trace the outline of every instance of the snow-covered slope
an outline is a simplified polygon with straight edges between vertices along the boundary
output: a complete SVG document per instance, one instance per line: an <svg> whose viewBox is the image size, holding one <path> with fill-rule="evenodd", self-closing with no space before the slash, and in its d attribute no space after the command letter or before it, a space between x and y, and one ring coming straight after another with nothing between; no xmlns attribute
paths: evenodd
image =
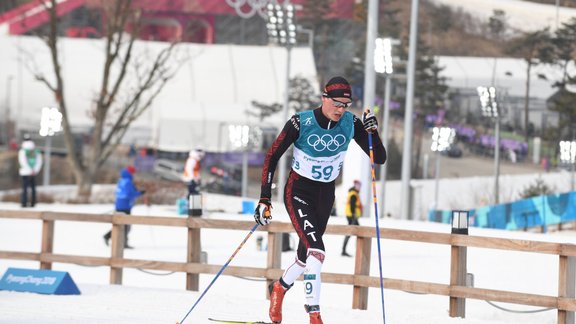
<svg viewBox="0 0 576 324"><path fill-rule="evenodd" d="M124 271L124 286L108 286L108 267L89 267L55 263L54 270L68 271L83 293L78 296L56 296L0 291L0 324L77 324L116 323L120 324L173 323L180 321L212 279L212 275L200 275L200 292L186 292L184 274L168 274L157 271L145 272L130 268ZM448 317L448 298L439 296L410 294L393 290L385 290L386 322L390 324L502 324L506 323L541 324L556 324L556 311L546 311L534 314L520 314L501 311L483 301L467 300L466 320ZM480 249L469 249L468 260L469 272L474 274L477 287L553 295L557 292L557 257ZM268 305L265 295L265 282L229 276L221 276L212 287L184 323L195 324L211 323L206 318L266 320ZM390 278L449 283L449 247L431 244L423 248L422 244L383 240L382 247L384 276ZM124 251L127 258L174 261L183 261L185 257L186 233L183 229L141 226L133 226L129 241L136 249ZM326 283L322 288L322 314L325 322L331 324L382 323L380 294L378 289L370 289L368 311L351 310L352 287ZM110 248L104 245L102 235L110 228L105 224L93 224L74 222L58 222L56 226L55 253L101 256L110 256ZM0 250L8 250L38 252L40 245L40 221L0 219ZM202 230L202 249L207 252L209 264L224 264L233 251L247 233L248 229L244 231ZM342 236L326 236L327 255L324 270L330 272L353 273L354 259L340 256ZM302 284L298 281L285 299L284 324L307 324L307 316L303 309L304 294ZM266 243L266 236L257 232L236 256L231 265L263 267L266 262L266 252L256 250L256 238L261 235ZM547 235L471 229L471 235L481 235L576 243L576 237L565 234L551 234ZM403 221L384 219L380 221L382 227L411 229L446 233L451 229L445 224ZM110 205L40 205L36 209L104 213L110 210ZM132 212L136 215L176 215L175 206L137 206ZM37 263L11 260L0 260L0 275L9 267L39 268ZM250 215L226 213L206 215L205 217L250 220ZM223 206L239 204L223 196L209 196L205 198ZM376 245L374 241L371 275L378 276ZM294 259L294 252L285 252L281 258L284 267ZM17 204L0 202L0 211L19 209ZM513 310L535 310L528 306L499 304ZM331 217L330 224L346 224L344 217ZM360 219L361 225L374 225L374 219ZM281 214L274 221L288 222ZM353 239L348 251L355 251Z"/></svg>
<svg viewBox="0 0 576 324"><path fill-rule="evenodd" d="M526 31L530 31L550 27L553 31L556 27L556 18L558 12L558 27L562 22L566 22L573 17L576 17L576 9L572 8L559 7L557 12L556 5L551 5L541 4L518 0L430 0L434 3L448 5L455 8L461 8L463 11L468 12L477 17L484 20L488 20L493 14L493 10L503 10L508 18L508 23L515 28Z"/></svg>

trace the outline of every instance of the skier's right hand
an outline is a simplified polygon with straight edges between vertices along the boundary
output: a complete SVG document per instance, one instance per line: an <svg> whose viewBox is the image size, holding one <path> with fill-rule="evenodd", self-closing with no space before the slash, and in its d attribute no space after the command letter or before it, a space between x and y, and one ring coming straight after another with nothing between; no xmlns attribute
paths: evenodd
<svg viewBox="0 0 576 324"><path fill-rule="evenodd" d="M374 133L377 131L378 127L378 123L376 118L373 112L372 112L368 109L367 109L363 112L362 117L363 126L368 133Z"/></svg>
<svg viewBox="0 0 576 324"><path fill-rule="evenodd" d="M255 210L254 216L255 222L262 226L269 224L272 219L271 213L270 211L272 207L271 203L269 198L261 198L258 203L258 205Z"/></svg>

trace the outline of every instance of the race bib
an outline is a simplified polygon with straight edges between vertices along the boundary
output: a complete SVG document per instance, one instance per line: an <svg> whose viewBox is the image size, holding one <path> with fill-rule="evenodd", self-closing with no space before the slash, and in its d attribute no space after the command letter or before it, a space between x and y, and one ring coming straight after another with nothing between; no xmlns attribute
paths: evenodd
<svg viewBox="0 0 576 324"><path fill-rule="evenodd" d="M344 160L346 153L345 151L341 152L334 156L326 157L313 157L308 155L298 148L294 148L293 156L292 169L300 175L310 179L322 182L330 182L336 179L342 170Z"/></svg>
<svg viewBox="0 0 576 324"><path fill-rule="evenodd" d="M347 112L343 115L337 125L331 129L324 129L320 127L316 121L312 111L300 112L300 134L294 145L292 168L295 172L309 179L322 182L330 182L336 179L342 170L344 160L348 146L353 136L353 115Z"/></svg>

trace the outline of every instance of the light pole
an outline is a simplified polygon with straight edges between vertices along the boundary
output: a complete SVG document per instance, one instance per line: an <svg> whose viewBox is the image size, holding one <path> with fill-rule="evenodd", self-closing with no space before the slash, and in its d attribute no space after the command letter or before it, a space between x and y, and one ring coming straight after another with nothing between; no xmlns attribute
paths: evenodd
<svg viewBox="0 0 576 324"><path fill-rule="evenodd" d="M410 215L410 189L412 150L413 112L413 108L415 81L416 58L417 40L418 14L419 0L412 0L411 5L410 30L409 43L409 51L407 73L407 84L404 119L404 131L402 167L401 176L401 205L400 209L401 219L412 219L412 215Z"/></svg>
<svg viewBox="0 0 576 324"><path fill-rule="evenodd" d="M571 191L575 191L575 176L576 154L576 141L559 141L560 151L560 158L561 162L566 163L571 163Z"/></svg>
<svg viewBox="0 0 576 324"><path fill-rule="evenodd" d="M290 80L291 48L296 44L296 28L294 11L295 7L288 0L282 5L269 3L267 7L268 13L268 19L267 28L270 42L285 46L287 56L285 82L285 89L283 111L283 122L288 120ZM283 202L284 187L286 179L286 165L287 157L286 154L279 160L278 185L278 201ZM279 130L282 130L283 125L282 123Z"/></svg>
<svg viewBox="0 0 576 324"><path fill-rule="evenodd" d="M436 172L435 187L434 206L434 210L438 209L439 183L440 165L441 153L445 151L450 147L454 140L456 133L454 128L444 127L433 127L432 139L431 150L436 153Z"/></svg>
<svg viewBox="0 0 576 324"><path fill-rule="evenodd" d="M389 108L391 85L391 80L393 71L392 50L393 40L389 38L377 38L375 44L374 63L375 71L378 73L382 73L385 79L383 114L383 121L381 131L381 135L383 146L387 148L389 128ZM387 173L387 168L386 163L380 166L381 182L381 196L380 200L383 206L380 210L379 218L383 218L385 214L385 189Z"/></svg>
<svg viewBox="0 0 576 324"><path fill-rule="evenodd" d="M494 204L499 204L499 184L500 162L500 114L496 95L497 95L495 86L485 87L479 86L477 89L481 105L483 116L495 119L494 120L495 126L494 164L495 172L494 195Z"/></svg>
<svg viewBox="0 0 576 324"><path fill-rule="evenodd" d="M559 0L556 0L555 6L556 8L556 25L555 23L556 29L558 29L559 19Z"/></svg>
<svg viewBox="0 0 576 324"><path fill-rule="evenodd" d="M40 126L39 135L43 137L46 137L45 142L45 161L44 171L43 186L48 186L50 182L50 178L51 146L52 137L58 132L62 130L61 124L62 122L62 115L57 108L53 107L43 107L42 110Z"/></svg>
<svg viewBox="0 0 576 324"><path fill-rule="evenodd" d="M379 0L368 0L368 5L366 31L366 36L364 73L363 94L362 103L364 109L368 108L373 111L375 93L375 81L376 75L374 67L375 42L378 35L378 14ZM351 159L354 163L356 170L351 170L351 164L347 163L343 171L349 175L357 173L357 179L361 180L362 184L360 192L360 199L366 206L369 203L371 190L370 186L371 182L371 170L368 156L358 154L358 155L351 154ZM364 208L362 211L362 217L369 217L371 212L370 208Z"/></svg>
<svg viewBox="0 0 576 324"><path fill-rule="evenodd" d="M8 143L10 139L11 135L10 109L11 101L11 85L14 78L11 74L7 78L6 82L5 113L5 125L4 123L5 131L5 143Z"/></svg>

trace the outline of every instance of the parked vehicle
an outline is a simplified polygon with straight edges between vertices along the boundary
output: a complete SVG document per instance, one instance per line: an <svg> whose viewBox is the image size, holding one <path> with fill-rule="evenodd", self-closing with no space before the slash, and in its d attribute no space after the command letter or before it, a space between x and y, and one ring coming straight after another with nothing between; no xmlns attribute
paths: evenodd
<svg viewBox="0 0 576 324"><path fill-rule="evenodd" d="M180 162L175 162L171 160L163 159L158 159L154 162L153 173L163 179L174 181L182 181L182 176L184 165Z"/></svg>

